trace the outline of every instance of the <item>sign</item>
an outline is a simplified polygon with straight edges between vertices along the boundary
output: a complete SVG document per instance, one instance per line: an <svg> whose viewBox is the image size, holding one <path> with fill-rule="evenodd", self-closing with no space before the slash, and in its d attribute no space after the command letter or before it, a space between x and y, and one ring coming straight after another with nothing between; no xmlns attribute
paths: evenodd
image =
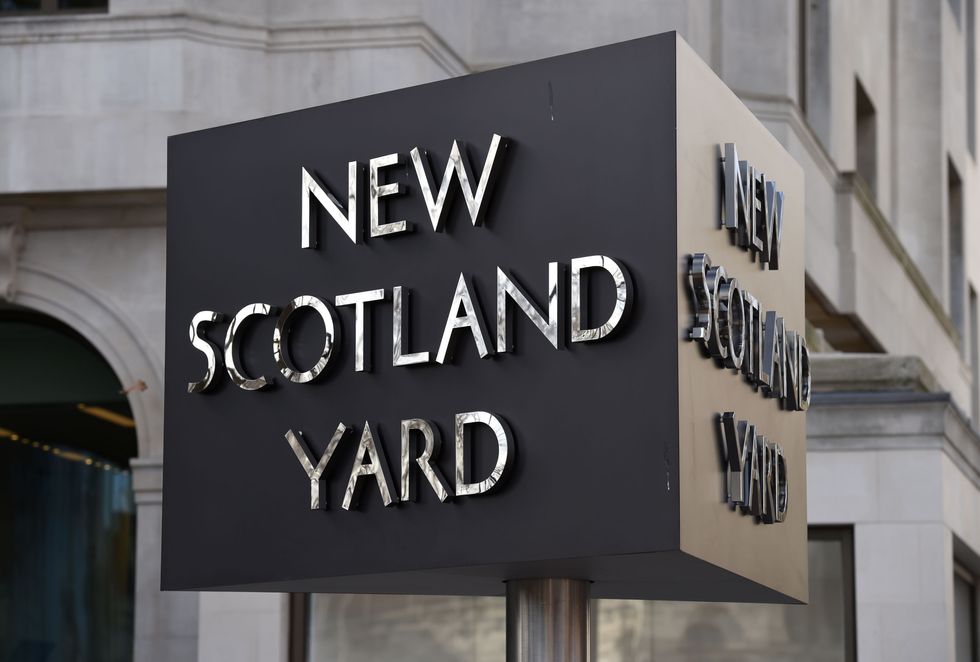
<svg viewBox="0 0 980 662"><path fill-rule="evenodd" d="M162 586L166 589L500 595L506 579L549 576L592 580L595 597L768 601L806 600L805 410L809 401L809 357L803 336L803 191L801 170L766 130L675 34L667 34L423 86L173 137L169 142L166 393Z"/></svg>

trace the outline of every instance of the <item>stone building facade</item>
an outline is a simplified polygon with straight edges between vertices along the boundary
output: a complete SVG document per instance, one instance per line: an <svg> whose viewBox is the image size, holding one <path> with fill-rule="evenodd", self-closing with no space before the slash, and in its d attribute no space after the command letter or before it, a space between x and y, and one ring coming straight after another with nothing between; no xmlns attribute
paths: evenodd
<svg viewBox="0 0 980 662"><path fill-rule="evenodd" d="M502 659L502 601L163 593L159 591L163 419L166 139L171 134L317 105L666 31L677 30L804 167L806 179L807 336L814 353L814 402L809 414L808 497L812 559L823 541L835 541L844 561L811 569L811 577L831 577L839 606L815 617L770 610L698 605L604 604L597 608L597 650L602 660L709 659L708 650L729 650L717 659L755 659L784 653L815 660L977 660L975 577L980 576L980 351L978 347L980 264L976 110L975 0L812 0L480 1L112 0L105 2L0 0L0 287L10 305L52 317L85 339L117 375L135 424L136 452L129 465L136 512L133 646L136 660L258 660L343 659L382 659L398 650L408 660L437 643L444 659ZM831 624L827 646L818 623ZM398 632L388 649L378 641Z"/></svg>

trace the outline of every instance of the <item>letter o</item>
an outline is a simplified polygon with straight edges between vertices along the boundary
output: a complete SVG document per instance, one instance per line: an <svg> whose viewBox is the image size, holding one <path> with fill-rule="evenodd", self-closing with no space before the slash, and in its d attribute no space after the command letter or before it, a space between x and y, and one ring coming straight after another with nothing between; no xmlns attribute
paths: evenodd
<svg viewBox="0 0 980 662"><path fill-rule="evenodd" d="M721 284L719 294L719 310L721 341L727 349L724 361L726 367L737 370L741 368L744 356L745 340L745 323L744 300L738 281L734 278L730 278Z"/></svg>
<svg viewBox="0 0 980 662"><path fill-rule="evenodd" d="M723 266L717 266L709 268L707 284L709 301L710 328L708 340L708 347L711 355L724 362L728 357L728 347L722 336L721 328L724 320L720 319L721 313L721 294L724 284L728 281L727 274Z"/></svg>
<svg viewBox="0 0 980 662"><path fill-rule="evenodd" d="M290 381L297 383L307 383L317 378L327 365L332 355L334 347L339 343L339 329L335 322L332 310L322 301L316 297L307 295L297 297L284 307L278 319L273 336L273 353L276 364L283 376ZM288 331L289 319L292 313L303 307L312 308L320 317L323 323L326 335L323 349L319 358L313 367L305 371L300 371L290 366L286 359L285 354L286 335Z"/></svg>

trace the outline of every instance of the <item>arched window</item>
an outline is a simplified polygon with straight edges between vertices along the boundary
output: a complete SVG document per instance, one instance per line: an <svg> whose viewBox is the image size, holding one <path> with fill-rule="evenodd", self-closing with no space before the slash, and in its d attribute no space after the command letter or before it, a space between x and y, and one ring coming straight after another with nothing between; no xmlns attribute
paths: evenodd
<svg viewBox="0 0 980 662"><path fill-rule="evenodd" d="M19 307L4 305L0 307L0 527L5 541L0 546L0 623L4 624L0 645L0 659L123 661L132 658L134 511L128 460L137 454L135 423L119 381L102 356L76 332L53 318Z"/></svg>

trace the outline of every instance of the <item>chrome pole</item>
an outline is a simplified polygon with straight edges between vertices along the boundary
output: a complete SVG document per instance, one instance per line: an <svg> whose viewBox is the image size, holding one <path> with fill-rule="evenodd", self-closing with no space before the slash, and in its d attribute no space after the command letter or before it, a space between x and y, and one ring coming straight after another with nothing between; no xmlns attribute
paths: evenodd
<svg viewBox="0 0 980 662"><path fill-rule="evenodd" d="M590 591L589 582L581 580L550 579L522 579L508 581L506 589L506 618L507 662L588 662L590 645Z"/></svg>

